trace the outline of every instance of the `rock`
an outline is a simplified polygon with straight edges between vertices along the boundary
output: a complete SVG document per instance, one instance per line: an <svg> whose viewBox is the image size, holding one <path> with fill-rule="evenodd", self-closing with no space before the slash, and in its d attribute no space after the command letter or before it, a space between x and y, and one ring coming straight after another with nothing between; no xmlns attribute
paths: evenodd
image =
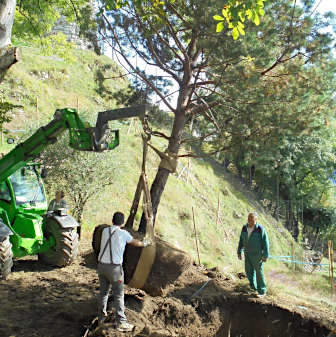
<svg viewBox="0 0 336 337"><path fill-rule="evenodd" d="M222 193L224 196L228 196L230 193L228 189L227 188L223 188L225 189L222 189Z"/></svg>
<svg viewBox="0 0 336 337"><path fill-rule="evenodd" d="M242 218L242 214L239 213L235 211L233 211L233 217L237 219L238 219Z"/></svg>

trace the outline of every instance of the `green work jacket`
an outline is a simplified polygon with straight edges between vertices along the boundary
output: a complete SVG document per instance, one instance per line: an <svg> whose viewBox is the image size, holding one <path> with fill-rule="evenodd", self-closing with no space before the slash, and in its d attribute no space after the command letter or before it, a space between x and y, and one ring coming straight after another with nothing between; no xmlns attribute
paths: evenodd
<svg viewBox="0 0 336 337"><path fill-rule="evenodd" d="M237 251L238 255L241 255L242 251L252 257L259 259L262 257L267 259L269 255L269 242L267 233L264 227L257 223L256 222L255 228L248 239L248 232L247 230L248 224L244 225L242 229L239 242Z"/></svg>

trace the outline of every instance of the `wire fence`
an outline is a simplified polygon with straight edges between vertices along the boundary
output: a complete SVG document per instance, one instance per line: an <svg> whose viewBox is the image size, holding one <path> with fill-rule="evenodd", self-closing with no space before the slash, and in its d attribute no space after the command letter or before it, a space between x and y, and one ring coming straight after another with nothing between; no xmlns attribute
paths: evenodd
<svg viewBox="0 0 336 337"><path fill-rule="evenodd" d="M322 268L326 266L329 266L329 263L312 262L308 261L297 260L295 256L276 256L270 255L269 258L278 260L279 261L285 262L302 265L314 266L318 266Z"/></svg>
<svg viewBox="0 0 336 337"><path fill-rule="evenodd" d="M293 264L295 269L297 265L301 267L305 271L311 273L315 271L325 271L325 268L328 268L328 271L331 289L336 291L336 281L334 277L334 251L333 242L329 240L328 243L328 250L326 251L328 258L328 263L322 263L323 258L325 257L325 253L319 254L310 254L306 252L308 251L303 251L302 257L298 256L294 254L294 249L292 255L270 255L269 258L277 260L283 262Z"/></svg>

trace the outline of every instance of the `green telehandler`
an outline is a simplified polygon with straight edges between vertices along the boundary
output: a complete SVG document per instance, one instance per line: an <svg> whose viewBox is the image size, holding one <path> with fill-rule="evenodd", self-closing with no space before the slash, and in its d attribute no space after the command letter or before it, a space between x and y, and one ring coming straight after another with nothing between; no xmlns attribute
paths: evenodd
<svg viewBox="0 0 336 337"><path fill-rule="evenodd" d="M58 136L66 130L69 130L69 146L78 150L99 152L113 149L119 145L119 130L111 130L108 125L108 121L137 116L144 119L146 105L141 105L132 107L99 112L95 127L88 126L81 120L76 110L72 109L62 109L56 110L52 121L39 129L25 141L19 144L15 148L0 159L0 279L4 279L10 274L13 263L13 258L18 258L29 255L38 255L39 259L49 264L61 267L71 264L77 256L79 248L79 241L77 227L80 226L75 219L64 210L60 209L52 212L47 212L48 205L42 179L45 173L38 163L33 162L43 150L47 146L56 142Z"/></svg>

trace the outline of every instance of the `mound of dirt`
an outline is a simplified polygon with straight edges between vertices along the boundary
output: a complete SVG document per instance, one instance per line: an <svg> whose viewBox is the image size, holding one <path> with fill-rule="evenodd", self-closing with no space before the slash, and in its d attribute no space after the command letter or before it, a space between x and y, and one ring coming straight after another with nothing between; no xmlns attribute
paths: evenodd
<svg viewBox="0 0 336 337"><path fill-rule="evenodd" d="M215 270L209 270L193 265L188 255L163 242L158 247L154 265L148 281L148 291L133 289L126 286L125 297L127 319L136 326L132 333L121 333L115 330L114 313L112 309L113 295L109 300L109 319L99 328L94 320L97 313L97 299L99 284L90 240L81 241L81 254L74 264L63 268L54 268L43 264L33 257L16 260L12 272L7 280L0 281L0 337L47 337L140 336L162 337L175 336L262 337L266 336L325 337L336 327L335 314L332 310L321 312L312 306L304 310L284 300L270 296L259 300L242 289L237 288L234 282L227 279ZM162 294L153 296L155 292Z"/></svg>
<svg viewBox="0 0 336 337"><path fill-rule="evenodd" d="M205 269L195 266L191 266L168 288L165 296L152 297L143 291L129 288L126 289L125 301L127 309L126 314L130 323L135 324L134 332L124 333L116 331L116 323L114 319L114 311L109 311L109 319L101 325L93 324L87 332L87 337L109 337L133 336L168 337L172 336L185 337L213 336L222 337L262 337L266 336L279 337L291 336L300 337L327 336L331 331L331 325L323 323L310 315L308 315L277 306L268 299L261 300L246 292L237 292L230 280L226 279L219 274L214 278L209 278Z"/></svg>
<svg viewBox="0 0 336 337"><path fill-rule="evenodd" d="M135 325L134 331L126 335L133 336L149 336L153 337L174 336L186 337L211 336L271 337L290 336L302 337L327 336L332 329L312 316L310 317L276 305L266 298L261 301L253 294L235 288L233 282L221 275L216 269L210 270L196 266L189 255L158 239L156 247L156 256L149 277L142 290L127 288L125 299L128 320ZM91 337L106 336L126 336L125 333L117 332L113 309L109 314L108 320L98 327L95 321L86 334ZM125 255L125 272L129 281L135 268L140 250L129 247Z"/></svg>

